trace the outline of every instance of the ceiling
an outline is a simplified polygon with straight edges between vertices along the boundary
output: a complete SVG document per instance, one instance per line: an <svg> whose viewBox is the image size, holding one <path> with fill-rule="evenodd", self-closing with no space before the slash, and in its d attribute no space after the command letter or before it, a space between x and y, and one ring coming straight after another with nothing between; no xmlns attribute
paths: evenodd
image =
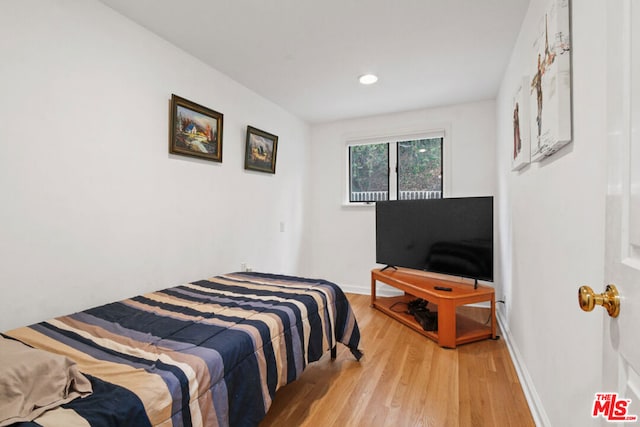
<svg viewBox="0 0 640 427"><path fill-rule="evenodd" d="M318 123L350 118L491 99L495 97L530 0L214 0L100 0L105 4L209 65L309 123ZM366 73L378 74L379 82L370 86L358 84L358 77Z"/></svg>

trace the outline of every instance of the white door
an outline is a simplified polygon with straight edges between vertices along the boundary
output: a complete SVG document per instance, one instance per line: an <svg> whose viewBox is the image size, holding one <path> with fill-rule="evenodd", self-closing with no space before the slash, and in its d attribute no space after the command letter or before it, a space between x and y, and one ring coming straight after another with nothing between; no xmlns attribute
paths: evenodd
<svg viewBox="0 0 640 427"><path fill-rule="evenodd" d="M605 279L615 285L620 293L620 312L617 318L606 316L603 338L604 355L602 396L594 396L594 411L598 418L602 417L603 423L629 421L635 416L640 421L640 89L640 3L636 0L607 0L607 132L608 176L605 268ZM605 289L594 289L599 293ZM617 402L608 405L607 401Z"/></svg>

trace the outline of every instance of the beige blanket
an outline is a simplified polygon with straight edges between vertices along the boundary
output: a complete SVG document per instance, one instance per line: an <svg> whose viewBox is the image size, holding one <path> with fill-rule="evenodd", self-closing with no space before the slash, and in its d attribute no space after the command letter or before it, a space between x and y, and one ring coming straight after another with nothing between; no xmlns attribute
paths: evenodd
<svg viewBox="0 0 640 427"><path fill-rule="evenodd" d="M79 372L75 363L66 357L29 347L17 341L0 337L0 427L9 425L18 422L31 421L46 411L55 408L76 398L91 395L92 389L89 380Z"/></svg>

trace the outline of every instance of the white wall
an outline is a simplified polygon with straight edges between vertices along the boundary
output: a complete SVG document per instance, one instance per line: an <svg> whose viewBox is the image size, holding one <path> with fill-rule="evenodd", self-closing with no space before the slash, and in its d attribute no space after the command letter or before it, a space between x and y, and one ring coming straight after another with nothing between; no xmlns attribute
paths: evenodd
<svg viewBox="0 0 640 427"><path fill-rule="evenodd" d="M19 0L3 2L0 19L0 183L0 331L144 292L239 269L243 261L257 270L288 273L298 272L302 229L306 163L308 158L309 130L305 123L95 1ZM172 92L224 114L223 164L168 154L169 102ZM279 135L277 175L243 171L245 129L248 124Z"/></svg>
<svg viewBox="0 0 640 427"><path fill-rule="evenodd" d="M498 147L497 151L500 248L500 257L503 261L498 277L507 301L506 310L501 307L521 362L530 379L532 391L538 401L539 422L557 426L584 426L598 424L590 416L595 392L600 391L602 312L582 313L578 307L576 295L578 287L585 284L604 289L604 217L606 188L605 133L605 59L604 2L593 0L572 1L573 143L541 163L532 164L520 172L511 172L510 160L512 145L511 99L522 76L531 73L532 58L528 54L535 32L536 20L543 16L548 0L532 0L497 99Z"/></svg>
<svg viewBox="0 0 640 427"><path fill-rule="evenodd" d="M362 118L311 126L311 150L310 187L305 235L307 235L304 254L305 273L310 276L323 277L338 283L346 289L355 292L368 293L370 288L370 271L377 266L375 262L375 206L356 207L344 205L347 163L346 140L446 128L451 148L449 171L451 179L447 185L450 189L446 197L495 195L495 104L492 100L474 103Z"/></svg>

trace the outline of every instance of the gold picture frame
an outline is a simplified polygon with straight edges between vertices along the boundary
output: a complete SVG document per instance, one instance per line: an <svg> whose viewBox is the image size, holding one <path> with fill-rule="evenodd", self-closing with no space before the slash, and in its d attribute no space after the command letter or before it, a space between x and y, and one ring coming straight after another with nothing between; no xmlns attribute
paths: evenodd
<svg viewBox="0 0 640 427"><path fill-rule="evenodd" d="M245 159L245 169L275 174L278 140L278 136L247 125Z"/></svg>
<svg viewBox="0 0 640 427"><path fill-rule="evenodd" d="M170 143L169 148L169 153L194 157L216 162L222 162L223 114L173 94L172 93L171 105Z"/></svg>

